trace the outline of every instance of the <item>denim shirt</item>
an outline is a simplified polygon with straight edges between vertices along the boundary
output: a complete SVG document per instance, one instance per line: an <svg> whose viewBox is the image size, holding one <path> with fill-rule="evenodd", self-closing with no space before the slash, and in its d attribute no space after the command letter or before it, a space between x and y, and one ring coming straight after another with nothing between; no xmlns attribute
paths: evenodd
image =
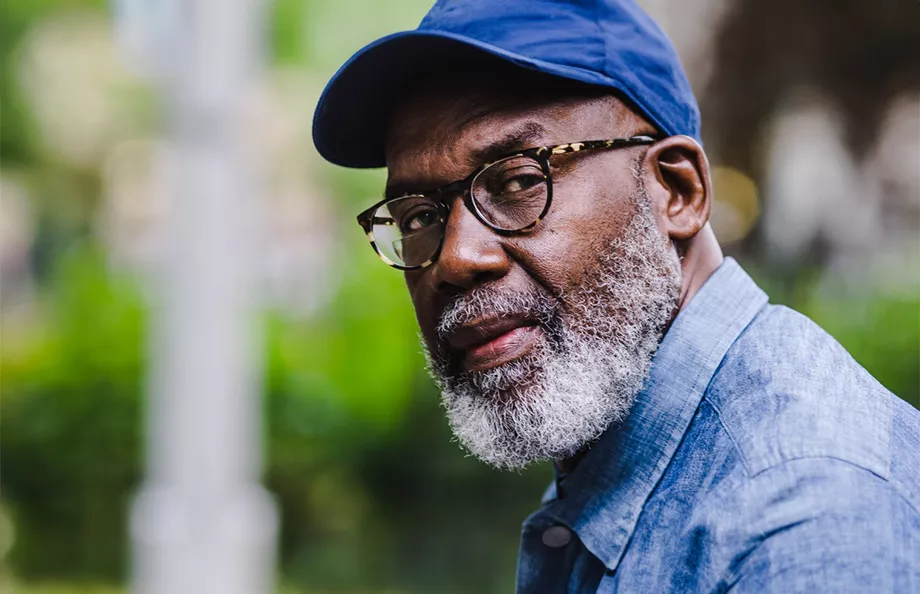
<svg viewBox="0 0 920 594"><path fill-rule="evenodd" d="M920 593L920 413L882 387L831 337L805 317L785 307L774 306L735 261L728 258L677 317L658 348L649 377L628 418L606 431L566 477L559 473L545 495L542 508L524 522L517 580L519 593L803 592Z"/></svg>

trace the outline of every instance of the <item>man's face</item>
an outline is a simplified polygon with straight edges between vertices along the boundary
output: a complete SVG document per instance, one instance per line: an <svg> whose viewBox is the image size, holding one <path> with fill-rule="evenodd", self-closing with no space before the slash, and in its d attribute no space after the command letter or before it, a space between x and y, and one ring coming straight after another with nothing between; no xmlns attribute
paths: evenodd
<svg viewBox="0 0 920 594"><path fill-rule="evenodd" d="M517 468L539 459L567 457L598 436L612 422L624 417L643 381L664 328L675 310L680 284L680 266L673 248L658 228L653 205L644 189L642 161L644 146L621 150L574 153L551 158L553 200L550 212L533 231L502 237L479 222L458 197L453 200L440 255L432 266L405 273L432 373L442 390L451 425L462 443L474 454L495 466ZM472 80L432 84L407 97L391 120L387 142L388 186L409 192L425 191L463 178L487 160L516 149L653 133L652 128L614 99L602 97L562 97L546 90L510 91L501 83L472 87Z"/></svg>

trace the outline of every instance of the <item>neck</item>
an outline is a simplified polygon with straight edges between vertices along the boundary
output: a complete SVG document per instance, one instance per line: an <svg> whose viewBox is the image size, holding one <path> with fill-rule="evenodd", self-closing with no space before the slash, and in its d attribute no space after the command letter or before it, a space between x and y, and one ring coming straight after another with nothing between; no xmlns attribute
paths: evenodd
<svg viewBox="0 0 920 594"><path fill-rule="evenodd" d="M705 227L691 240L686 244L681 261L683 279L681 293L678 303L678 309L682 311L712 274L722 263L724 259L720 246L708 222Z"/></svg>

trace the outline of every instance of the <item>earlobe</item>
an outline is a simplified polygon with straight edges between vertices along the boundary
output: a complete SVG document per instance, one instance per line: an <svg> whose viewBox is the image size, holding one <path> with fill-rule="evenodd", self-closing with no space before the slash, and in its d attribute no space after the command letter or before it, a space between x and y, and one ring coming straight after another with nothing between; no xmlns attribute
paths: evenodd
<svg viewBox="0 0 920 594"><path fill-rule="evenodd" d="M687 136L675 136L664 139L651 147L646 154L646 166L651 170L656 187L648 188L651 197L657 204L664 229L672 240L682 242L693 238L706 226L710 215L712 192L708 160L701 146L693 139Z"/></svg>

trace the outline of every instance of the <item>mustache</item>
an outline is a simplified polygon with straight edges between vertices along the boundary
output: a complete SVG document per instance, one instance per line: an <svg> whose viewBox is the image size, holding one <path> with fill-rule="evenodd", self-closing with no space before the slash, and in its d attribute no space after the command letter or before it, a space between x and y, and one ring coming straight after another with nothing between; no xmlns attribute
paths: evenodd
<svg viewBox="0 0 920 594"><path fill-rule="evenodd" d="M493 285L484 285L458 295L449 302L440 315L436 329L439 344L445 344L448 337L461 327L484 317L523 316L534 320L546 329L553 327L559 318L560 301L548 292L537 288L527 291L503 289Z"/></svg>

